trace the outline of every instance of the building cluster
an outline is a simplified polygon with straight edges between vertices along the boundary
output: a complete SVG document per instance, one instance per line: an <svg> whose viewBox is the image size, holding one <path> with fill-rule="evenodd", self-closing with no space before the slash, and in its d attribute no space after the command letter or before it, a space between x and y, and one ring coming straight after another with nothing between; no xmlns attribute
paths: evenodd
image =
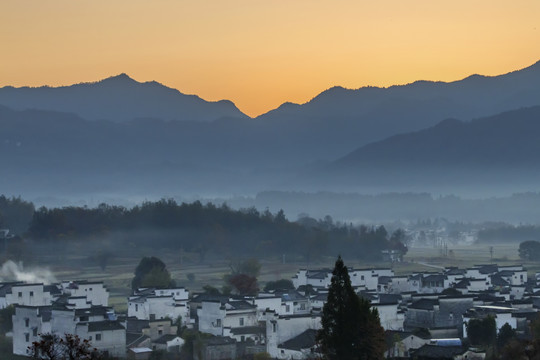
<svg viewBox="0 0 540 360"><path fill-rule="evenodd" d="M316 333L321 326L321 312L326 300L332 276L332 269L298 270L292 280L295 289L279 290L259 294L253 297L241 297L207 293L191 294L185 288L165 289L140 289L127 299L127 314L116 314L108 304L109 294L102 282L68 281L53 285L29 284L20 282L0 283L0 308L15 304L13 319L13 353L19 355L28 355L31 344L39 339L40 334L74 334L91 341L93 347L111 356L122 358L147 359L156 350L179 352L185 341L179 334L178 327L187 327L206 334L197 341L194 357L201 360L236 359L264 352L277 359L304 359L314 357L317 350L315 344ZM386 358L440 358L463 359L483 358L484 353L464 347L462 341L467 335L467 323L472 319L494 316L498 331L505 324L509 324L521 337L529 336L529 323L536 318L540 300L540 289L536 279L528 279L527 272L522 266L501 266L491 264L475 266L467 269L447 268L438 272L419 272L408 275L395 275L392 269L350 269L349 273L352 285L359 295L369 300L378 311L387 339Z"/></svg>

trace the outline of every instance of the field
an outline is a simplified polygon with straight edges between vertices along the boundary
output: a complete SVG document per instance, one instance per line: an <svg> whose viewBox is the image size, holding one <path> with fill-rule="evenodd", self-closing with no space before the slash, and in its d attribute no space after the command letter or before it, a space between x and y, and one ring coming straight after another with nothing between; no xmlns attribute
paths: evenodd
<svg viewBox="0 0 540 360"><path fill-rule="evenodd" d="M344 257L346 265L358 268L369 267L385 267L392 266L396 274L408 274L414 271L436 271L445 266L469 267L475 264L496 263L503 265L510 264L523 263L518 256L518 244L493 245L493 258L490 252L490 245L457 246L449 247L446 255L438 248L412 248L406 256L404 262L391 264L379 262L371 263L361 263L357 260ZM130 293L130 283L133 277L133 272L141 257L131 253L130 256L112 258L106 269L102 271L98 266L88 261L88 257L71 255L64 255L59 259L55 255L39 256L39 266L47 266L53 273L57 280L85 280L104 281L111 294L110 303L119 312L126 311L126 300ZM223 276L230 272L229 259L210 257L200 264L196 255L187 253L179 254L164 249L160 251L148 249L147 254L154 254L163 260L179 286L184 286L193 292L201 291L203 286L208 285L220 288L224 285ZM266 282L285 278L289 279L301 268L308 268L333 267L336 256L327 256L315 262L309 263L295 259L291 261L281 258L260 259L261 267L261 272L258 285L262 288ZM524 263L531 275L540 270L540 264L534 263ZM194 274L194 280L189 282L187 274Z"/></svg>

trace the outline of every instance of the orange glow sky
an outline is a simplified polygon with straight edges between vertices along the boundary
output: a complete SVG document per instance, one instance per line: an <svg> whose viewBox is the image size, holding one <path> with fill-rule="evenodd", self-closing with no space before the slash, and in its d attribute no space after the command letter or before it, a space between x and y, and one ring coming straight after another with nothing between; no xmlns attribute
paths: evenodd
<svg viewBox="0 0 540 360"><path fill-rule="evenodd" d="M63 85L98 80L124 72L139 81L155 80L185 93L196 94L207 100L230 99L246 114L254 116L276 107L286 101L303 103L329 87L339 85L349 88L403 84L419 79L453 81L475 73L495 75L526 67L540 60L540 0L457 0L449 1L427 0L333 0L55 0L1 0L0 5L0 86L11 85L16 86Z"/></svg>

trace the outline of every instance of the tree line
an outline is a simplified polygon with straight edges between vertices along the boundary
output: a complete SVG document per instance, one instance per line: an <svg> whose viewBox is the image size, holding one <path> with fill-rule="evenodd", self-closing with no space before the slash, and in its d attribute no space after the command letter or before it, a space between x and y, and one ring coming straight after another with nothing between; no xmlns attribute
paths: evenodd
<svg viewBox="0 0 540 360"><path fill-rule="evenodd" d="M164 199L154 202L147 202L131 208L102 204L95 208L79 207L48 208L42 207L34 211L25 237L44 242L55 242L81 240L87 241L109 235L114 235L118 238L124 237L136 245L151 242L152 246L156 246L198 253L201 261L211 252L223 254L262 255L280 255L284 254L300 256L309 261L328 253L346 253L361 259L377 260L381 258L381 251L385 249L398 249L406 253L405 234L401 229L389 235L384 226L354 226L350 224L334 223L330 217L320 220L305 218L295 222L288 220L282 210L274 214L267 210L261 212L254 208L235 210L224 204L218 205L196 201L192 203L178 203L172 199Z"/></svg>

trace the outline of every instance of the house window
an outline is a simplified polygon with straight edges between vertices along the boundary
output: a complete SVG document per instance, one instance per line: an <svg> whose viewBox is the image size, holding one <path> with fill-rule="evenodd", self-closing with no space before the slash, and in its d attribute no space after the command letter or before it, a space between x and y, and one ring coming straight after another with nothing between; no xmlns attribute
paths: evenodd
<svg viewBox="0 0 540 360"><path fill-rule="evenodd" d="M305 310L305 303L301 303L300 306L300 310Z"/></svg>
<svg viewBox="0 0 540 360"><path fill-rule="evenodd" d="M163 335L163 330L161 329L158 330L158 335Z"/></svg>
<svg viewBox="0 0 540 360"><path fill-rule="evenodd" d="M361 277L361 280L365 280L365 278L363 274Z"/></svg>
<svg viewBox="0 0 540 360"><path fill-rule="evenodd" d="M290 310L290 305L286 305L286 312L289 312Z"/></svg>
<svg viewBox="0 0 540 360"><path fill-rule="evenodd" d="M18 297L21 298L22 298L22 292L18 292Z"/></svg>
<svg viewBox="0 0 540 360"><path fill-rule="evenodd" d="M244 318L240 318L239 320L239 324L240 326L244 326Z"/></svg>
<svg viewBox="0 0 540 360"><path fill-rule="evenodd" d="M27 318L25 318L25 327L29 327L29 319Z"/></svg>
<svg viewBox="0 0 540 360"><path fill-rule="evenodd" d="M221 319L217 319L216 322L216 327L221 327Z"/></svg>
<svg viewBox="0 0 540 360"><path fill-rule="evenodd" d="M80 321L88 321L89 320L89 316L81 316L80 319Z"/></svg>
<svg viewBox="0 0 540 360"><path fill-rule="evenodd" d="M25 333L25 341L28 342L29 342L29 338L30 334L29 333Z"/></svg>
<svg viewBox="0 0 540 360"><path fill-rule="evenodd" d="M97 342L98 341L101 341L101 334L96 334L95 338Z"/></svg>
<svg viewBox="0 0 540 360"><path fill-rule="evenodd" d="M33 331L33 336L36 337L37 335L37 328L34 328Z"/></svg>
<svg viewBox="0 0 540 360"><path fill-rule="evenodd" d="M275 332L276 332L276 323L272 323L272 331Z"/></svg>
<svg viewBox="0 0 540 360"><path fill-rule="evenodd" d="M138 309L138 304L135 304L135 310L137 313Z"/></svg>
<svg viewBox="0 0 540 360"><path fill-rule="evenodd" d="M34 296L34 292L32 291L31 290L29 296L32 297Z"/></svg>

